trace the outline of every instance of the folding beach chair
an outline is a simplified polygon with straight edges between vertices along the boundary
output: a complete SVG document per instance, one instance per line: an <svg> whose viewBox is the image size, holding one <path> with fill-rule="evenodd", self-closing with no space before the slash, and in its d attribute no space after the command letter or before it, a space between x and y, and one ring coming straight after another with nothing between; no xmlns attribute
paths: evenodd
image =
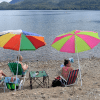
<svg viewBox="0 0 100 100"><path fill-rule="evenodd" d="M16 78L15 80L14 76L12 81L11 79L12 77L5 77L4 82L5 85L7 89L11 90L15 90L15 86L16 84L16 89L21 89L21 86L23 89L23 80L20 80L18 77L16 82Z"/></svg>
<svg viewBox="0 0 100 100"><path fill-rule="evenodd" d="M61 79L61 82L65 87L68 86L77 84L78 78L77 79L79 69L71 71L70 70L67 80L63 78L65 77L61 76L60 75Z"/></svg>
<svg viewBox="0 0 100 100"><path fill-rule="evenodd" d="M12 77L14 74L15 76L17 72L17 75L21 75L21 79L22 78L24 78L24 82L25 82L26 74L28 70L25 71L24 76L23 75L23 70L20 63L13 62L9 62L11 63L8 63L8 65L12 73ZM17 64L18 66L18 74L17 71ZM22 76L23 76L24 77L22 77Z"/></svg>
<svg viewBox="0 0 100 100"><path fill-rule="evenodd" d="M0 89L4 89L4 93L5 92L6 86L4 83L4 77L2 75L2 79L0 81Z"/></svg>

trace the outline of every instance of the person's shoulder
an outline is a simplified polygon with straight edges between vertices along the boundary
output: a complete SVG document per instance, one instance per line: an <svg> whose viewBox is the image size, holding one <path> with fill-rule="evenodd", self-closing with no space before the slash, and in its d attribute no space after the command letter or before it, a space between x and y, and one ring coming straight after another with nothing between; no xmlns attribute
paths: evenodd
<svg viewBox="0 0 100 100"><path fill-rule="evenodd" d="M71 71L74 69L71 67L69 67L68 70Z"/></svg>
<svg viewBox="0 0 100 100"><path fill-rule="evenodd" d="M65 67L65 66L61 68L64 69L65 69Z"/></svg>

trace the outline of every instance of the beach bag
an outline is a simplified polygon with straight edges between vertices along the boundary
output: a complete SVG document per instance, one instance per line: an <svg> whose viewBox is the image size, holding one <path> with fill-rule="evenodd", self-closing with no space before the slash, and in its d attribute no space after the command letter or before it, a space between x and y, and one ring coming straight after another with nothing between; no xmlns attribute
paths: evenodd
<svg viewBox="0 0 100 100"><path fill-rule="evenodd" d="M16 89L20 88L19 87L20 80L21 79L17 78L17 84L16 82L16 78L14 77L5 77L5 82L8 89L13 90L15 89L15 85L16 85Z"/></svg>
<svg viewBox="0 0 100 100"><path fill-rule="evenodd" d="M61 86L62 86L62 84L60 80L60 76L59 76L55 78L56 79L52 81L52 87Z"/></svg>
<svg viewBox="0 0 100 100"><path fill-rule="evenodd" d="M15 90L15 84L13 83L6 83L7 88L11 90ZM18 83L17 85L16 83L16 89L20 88L19 87Z"/></svg>

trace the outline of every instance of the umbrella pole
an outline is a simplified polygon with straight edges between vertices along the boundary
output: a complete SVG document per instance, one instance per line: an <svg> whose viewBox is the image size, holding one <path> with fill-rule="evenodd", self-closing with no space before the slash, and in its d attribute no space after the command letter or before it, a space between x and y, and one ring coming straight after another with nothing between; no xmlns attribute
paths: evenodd
<svg viewBox="0 0 100 100"><path fill-rule="evenodd" d="M16 92L16 88L17 80L18 68L19 61L19 57L18 55L18 59L17 68L16 79L15 90ZM19 48L19 56L20 54L20 47ZM21 37L20 39L20 44L21 46Z"/></svg>
<svg viewBox="0 0 100 100"><path fill-rule="evenodd" d="M81 74L81 70L79 60L79 56L77 52L78 61L79 69L80 77L81 85L82 87L82 83Z"/></svg>
<svg viewBox="0 0 100 100"><path fill-rule="evenodd" d="M17 68L16 79L15 90L16 92L16 88L17 80L18 68L19 61L19 57L18 55L18 59ZM20 55L20 52L19 53Z"/></svg>
<svg viewBox="0 0 100 100"><path fill-rule="evenodd" d="M77 47L77 43L76 45L77 55L79 68L80 77L81 85L82 87L82 83L81 74L81 70L79 61L79 57ZM76 37L75 40L76 42Z"/></svg>

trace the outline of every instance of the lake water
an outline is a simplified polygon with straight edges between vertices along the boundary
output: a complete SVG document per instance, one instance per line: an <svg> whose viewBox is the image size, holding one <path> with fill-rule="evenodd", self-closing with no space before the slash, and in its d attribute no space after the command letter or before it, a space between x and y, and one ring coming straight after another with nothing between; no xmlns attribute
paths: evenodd
<svg viewBox="0 0 100 100"><path fill-rule="evenodd" d="M77 58L77 54L73 54L65 53L60 52L51 47L51 45L56 36L60 35L61 34L69 32L73 30L80 30L95 31L99 33L99 37L100 35L100 12L99 10L95 11L97 10L0 10L0 31L10 30L14 30L21 29L25 31L31 32L43 35L47 44L46 46L40 48L35 51L22 51L21 53L24 58L25 61L31 60L31 61L35 60L33 61L40 60L38 61L45 60L49 60L53 59L56 60L60 60L64 59L68 57L72 57ZM6 50L2 48L0 48L0 60L12 60L17 58L15 57L19 54L18 53L17 51L10 50ZM80 53L79 52L79 57L82 58L88 57L91 56L100 57L100 45L99 43L96 47L91 50Z"/></svg>

